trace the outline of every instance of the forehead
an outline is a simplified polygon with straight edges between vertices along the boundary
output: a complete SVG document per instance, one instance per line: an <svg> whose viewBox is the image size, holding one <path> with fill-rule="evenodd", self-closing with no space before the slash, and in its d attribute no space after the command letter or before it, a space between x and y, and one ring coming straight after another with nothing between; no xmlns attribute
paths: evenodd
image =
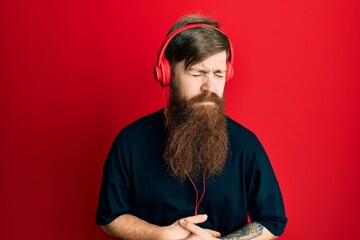
<svg viewBox="0 0 360 240"><path fill-rule="evenodd" d="M206 70L215 70L213 69L220 70L225 70L226 68L226 63L227 59L226 52L224 49L224 51L217 53L195 64L191 66L189 66L188 70L199 70L197 69Z"/></svg>

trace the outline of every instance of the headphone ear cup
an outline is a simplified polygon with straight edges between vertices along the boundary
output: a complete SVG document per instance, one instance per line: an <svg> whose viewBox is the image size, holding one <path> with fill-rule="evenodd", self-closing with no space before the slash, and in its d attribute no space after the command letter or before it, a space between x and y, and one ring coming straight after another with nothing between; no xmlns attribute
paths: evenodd
<svg viewBox="0 0 360 240"><path fill-rule="evenodd" d="M162 86L164 87L170 85L171 79L171 67L169 61L166 59L164 59L162 63L163 79L163 81Z"/></svg>
<svg viewBox="0 0 360 240"><path fill-rule="evenodd" d="M233 78L234 72L232 65L230 62L227 62L226 77L226 82L227 84L230 80L231 79Z"/></svg>
<svg viewBox="0 0 360 240"><path fill-rule="evenodd" d="M160 83L162 87L165 87L169 85L171 80L171 68L169 63L167 59L163 59L163 61L159 63L159 65L154 66L154 72L155 80Z"/></svg>
<svg viewBox="0 0 360 240"><path fill-rule="evenodd" d="M163 76L162 75L161 67L160 67L157 65L155 65L153 69L154 77L155 77L155 81L161 83L162 81Z"/></svg>

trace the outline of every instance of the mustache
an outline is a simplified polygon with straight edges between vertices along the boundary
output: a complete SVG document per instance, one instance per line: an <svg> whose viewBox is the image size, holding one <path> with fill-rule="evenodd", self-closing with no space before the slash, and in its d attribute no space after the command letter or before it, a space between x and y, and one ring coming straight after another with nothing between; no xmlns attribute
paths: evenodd
<svg viewBox="0 0 360 240"><path fill-rule="evenodd" d="M193 104L194 103L209 102L220 103L222 100L223 99L216 94L212 92L204 92L200 94L196 96L195 96L189 100L189 103Z"/></svg>

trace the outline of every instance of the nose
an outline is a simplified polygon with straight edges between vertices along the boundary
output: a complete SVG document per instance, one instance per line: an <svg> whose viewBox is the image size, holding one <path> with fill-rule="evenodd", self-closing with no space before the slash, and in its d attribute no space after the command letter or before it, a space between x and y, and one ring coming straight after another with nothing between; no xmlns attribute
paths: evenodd
<svg viewBox="0 0 360 240"><path fill-rule="evenodd" d="M203 84L201 86L201 91L204 92L214 92L215 94L215 80L214 76L211 75L213 74L206 74L203 79Z"/></svg>

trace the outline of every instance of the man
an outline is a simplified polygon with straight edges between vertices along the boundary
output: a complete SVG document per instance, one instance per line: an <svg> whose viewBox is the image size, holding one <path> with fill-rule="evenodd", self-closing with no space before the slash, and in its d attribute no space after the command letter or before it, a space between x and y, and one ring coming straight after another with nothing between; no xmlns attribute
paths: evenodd
<svg viewBox="0 0 360 240"><path fill-rule="evenodd" d="M254 134L225 115L223 97L225 84L232 76L232 46L225 34L218 29L218 24L213 20L196 15L180 19L170 31L160 51L155 71L156 80L163 86L170 85L170 98L168 107L138 120L123 129L114 141L104 166L104 172L96 221L105 232L122 239L162 239L166 240L185 239L273 239L282 234L287 221L280 189L267 156L262 146Z"/></svg>

